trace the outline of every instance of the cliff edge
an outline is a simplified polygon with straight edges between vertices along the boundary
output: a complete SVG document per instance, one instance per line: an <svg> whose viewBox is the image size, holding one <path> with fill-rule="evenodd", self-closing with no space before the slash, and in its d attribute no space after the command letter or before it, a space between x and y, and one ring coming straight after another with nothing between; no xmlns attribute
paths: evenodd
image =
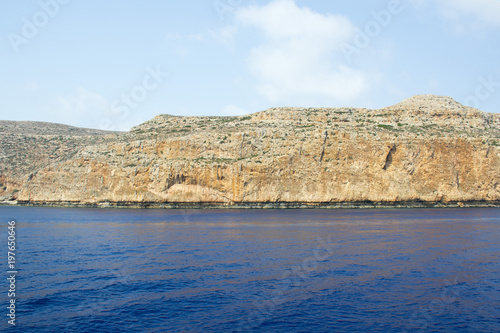
<svg viewBox="0 0 500 333"><path fill-rule="evenodd" d="M0 200L5 203L91 206L186 207L207 206L250 207L447 206L498 206L500 202L500 114L489 114L460 104L448 97L421 95L379 110L347 108L275 108L241 117L186 117L160 115L124 133L116 133L72 128L54 124L36 123L0 122Z"/></svg>

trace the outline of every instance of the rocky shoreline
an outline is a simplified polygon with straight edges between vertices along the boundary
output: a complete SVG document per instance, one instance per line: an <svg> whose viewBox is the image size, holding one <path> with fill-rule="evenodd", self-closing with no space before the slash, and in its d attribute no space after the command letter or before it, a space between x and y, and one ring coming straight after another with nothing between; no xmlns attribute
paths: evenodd
<svg viewBox="0 0 500 333"><path fill-rule="evenodd" d="M182 208L189 207L240 208L332 208L496 206L500 199L500 114L487 113L460 104L448 97L425 95L413 97L395 105L376 110L348 108L274 108L246 116L230 117L187 117L160 115L123 133L79 129L54 124L30 122L0 122L0 202L40 205Z"/></svg>
<svg viewBox="0 0 500 333"><path fill-rule="evenodd" d="M26 201L4 202L0 202L0 206L34 207L75 208L89 208L142 209L405 209L428 208L500 208L500 200L493 201L437 202L414 201L398 202L372 202L368 201L360 202L248 202L227 204L223 204L215 202L201 202L195 203L167 202L163 203L155 202L105 202L93 203L71 202L32 202Z"/></svg>

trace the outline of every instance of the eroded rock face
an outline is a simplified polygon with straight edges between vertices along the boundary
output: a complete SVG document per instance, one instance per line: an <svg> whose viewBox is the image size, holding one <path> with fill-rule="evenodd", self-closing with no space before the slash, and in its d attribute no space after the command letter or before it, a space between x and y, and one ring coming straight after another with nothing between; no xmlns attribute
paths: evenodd
<svg viewBox="0 0 500 333"><path fill-rule="evenodd" d="M479 201L498 202L500 198L500 116L465 107L446 97L426 95L411 98L391 107L375 110L345 108L317 109L277 108L242 117L179 117L161 115L132 129L129 133L102 135L91 144L76 144L73 152L53 162L25 172L1 172L0 183L9 185L0 194L7 200L36 203L67 202L86 204L107 202L116 203L213 203L223 204L300 202L304 203L369 202L456 202ZM71 141L83 142L82 137L72 136ZM43 147L42 135L34 139Z"/></svg>

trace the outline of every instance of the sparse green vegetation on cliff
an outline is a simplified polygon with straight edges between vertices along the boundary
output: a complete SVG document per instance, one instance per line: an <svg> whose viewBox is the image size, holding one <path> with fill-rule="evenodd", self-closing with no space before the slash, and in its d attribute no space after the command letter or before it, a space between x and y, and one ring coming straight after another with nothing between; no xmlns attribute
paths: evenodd
<svg viewBox="0 0 500 333"><path fill-rule="evenodd" d="M275 108L242 117L185 117L160 115L122 134L72 128L56 124L0 122L0 199L24 202L71 202L80 204L106 202L151 203L184 203L188 202L229 204L258 203L420 202L475 201L500 201L500 116L465 107L446 97L426 95L411 98L393 106L378 110L343 108Z"/></svg>

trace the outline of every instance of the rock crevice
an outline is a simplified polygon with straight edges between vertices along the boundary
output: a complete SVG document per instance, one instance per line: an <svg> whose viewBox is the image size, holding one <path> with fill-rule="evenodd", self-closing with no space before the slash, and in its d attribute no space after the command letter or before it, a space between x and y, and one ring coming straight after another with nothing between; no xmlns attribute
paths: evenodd
<svg viewBox="0 0 500 333"><path fill-rule="evenodd" d="M30 203L90 205L106 204L132 206L219 205L261 207L272 204L276 207L329 206L362 206L366 203L409 203L500 202L500 115L486 113L464 106L446 97L425 95L411 98L393 106L377 110L346 108L275 108L241 117L179 117L160 115L124 133L117 133L79 129L48 123L0 122L0 201Z"/></svg>

